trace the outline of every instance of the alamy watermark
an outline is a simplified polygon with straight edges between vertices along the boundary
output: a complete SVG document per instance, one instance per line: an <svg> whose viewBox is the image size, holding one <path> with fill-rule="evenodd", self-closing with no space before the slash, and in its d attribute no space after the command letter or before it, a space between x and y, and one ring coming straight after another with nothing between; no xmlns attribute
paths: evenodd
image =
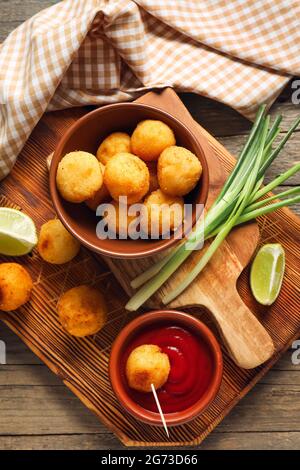
<svg viewBox="0 0 300 470"><path fill-rule="evenodd" d="M96 216L101 217L96 227L96 234L99 239L116 239L147 240L167 239L174 238L179 240L185 238L187 238L193 227L193 236L188 239L186 249L195 250L202 249L204 242L204 208L203 204L194 204L174 202L170 205L166 203L158 204L154 203L149 205L142 203L138 203L127 205L127 196L120 196L118 203L103 203L99 205L96 211Z"/></svg>
<svg viewBox="0 0 300 470"><path fill-rule="evenodd" d="M6 343L2 340L0 340L0 365L5 365L7 363L6 360Z"/></svg>
<svg viewBox="0 0 300 470"><path fill-rule="evenodd" d="M291 96L291 100L294 105L299 105L300 103L300 79L294 79L291 84L291 88L294 90Z"/></svg>
<svg viewBox="0 0 300 470"><path fill-rule="evenodd" d="M299 339L295 341L294 341L292 345L292 349L294 349L294 352L292 353L291 360L293 365L300 365L300 339Z"/></svg>

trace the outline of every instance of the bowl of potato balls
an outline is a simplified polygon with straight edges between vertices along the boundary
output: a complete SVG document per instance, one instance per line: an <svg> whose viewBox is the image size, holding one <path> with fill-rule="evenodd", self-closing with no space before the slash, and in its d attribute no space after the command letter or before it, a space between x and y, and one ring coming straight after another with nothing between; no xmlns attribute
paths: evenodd
<svg viewBox="0 0 300 470"><path fill-rule="evenodd" d="M50 169L50 193L58 216L69 232L81 243L90 249L100 254L117 258L136 258L152 255L168 248L177 243L179 238L188 234L200 216L207 199L209 179L205 150L203 145L184 124L170 114L152 106L136 103L120 103L101 107L87 114L72 125L59 141L53 156ZM186 207L190 210L187 218Z"/></svg>

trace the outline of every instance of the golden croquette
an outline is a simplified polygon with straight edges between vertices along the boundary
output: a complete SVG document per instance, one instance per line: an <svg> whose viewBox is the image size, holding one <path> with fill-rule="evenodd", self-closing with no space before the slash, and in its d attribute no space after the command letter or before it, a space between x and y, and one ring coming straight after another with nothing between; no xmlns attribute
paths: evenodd
<svg viewBox="0 0 300 470"><path fill-rule="evenodd" d="M132 388L141 392L151 392L151 383L153 384L156 390L162 387L166 382L168 378L170 370L170 362L167 354L162 352L159 346L150 344L147 344L136 347L130 354L127 360L126 367L126 374L128 385Z"/></svg>
<svg viewBox="0 0 300 470"><path fill-rule="evenodd" d="M130 225L140 214L134 215L129 215L128 210L129 212L130 206L113 201L111 203L114 210L109 210L104 217L106 223L108 228L112 233L120 235L120 234L127 235L131 233L131 229ZM136 223L135 223L133 229L134 232Z"/></svg>
<svg viewBox="0 0 300 470"><path fill-rule="evenodd" d="M47 222L41 226L37 248L40 255L46 262L53 264L61 264L71 261L78 253L80 248L80 244L65 228L59 219L54 219Z"/></svg>
<svg viewBox="0 0 300 470"><path fill-rule="evenodd" d="M147 232L148 236L162 235L167 232L176 230L183 223L184 217L184 203L183 198L171 196L158 189L147 196L144 201L145 212L142 213L142 227L144 232Z"/></svg>
<svg viewBox="0 0 300 470"><path fill-rule="evenodd" d="M81 151L77 151L66 154L59 163L57 170L56 179L57 187L62 197L69 202L80 203L88 199L93 197L95 193L99 190L103 182L103 178L100 166L96 157L88 152Z"/></svg>
<svg viewBox="0 0 300 470"><path fill-rule="evenodd" d="M64 293L60 298L58 302L57 308L60 321L65 330L70 334L77 337L83 337L95 334L104 326L107 316L107 308L105 300L101 292L95 288L86 285L82 285L77 287L72 288Z"/></svg>
<svg viewBox="0 0 300 470"><path fill-rule="evenodd" d="M127 196L127 203L130 204L140 201L149 190L149 171L145 163L135 155L128 153L119 153L110 159L105 168L104 179L104 183L114 200L118 201L120 196Z"/></svg>
<svg viewBox="0 0 300 470"><path fill-rule="evenodd" d="M96 211L97 207L102 203L107 202L110 200L110 195L108 190L104 182L100 188L95 194L93 197L85 201L87 205L91 210ZM104 177L105 166L100 162L99 162L102 173L103 179Z"/></svg>
<svg viewBox="0 0 300 470"><path fill-rule="evenodd" d="M104 139L100 145L97 151L97 158L102 164L106 165L110 159L112 157L118 153L131 153L131 141L130 137L127 133L121 132L114 132Z"/></svg>
<svg viewBox="0 0 300 470"><path fill-rule="evenodd" d="M30 298L31 292L33 287L33 283L30 275L24 267L17 263L2 263L0 266L0 310L7 311L15 310L27 302Z"/></svg>
<svg viewBox="0 0 300 470"><path fill-rule="evenodd" d="M144 120L139 123L135 129L131 137L131 146L132 152L144 160L147 161L157 160L162 151L168 147L176 144L175 136L171 128L163 122L158 120Z"/></svg>
<svg viewBox="0 0 300 470"><path fill-rule="evenodd" d="M202 167L198 158L191 152L185 148L177 146L171 146L164 150L161 154L158 161L158 181L161 189L166 193L173 196L183 196L189 193L196 185L202 173Z"/></svg>

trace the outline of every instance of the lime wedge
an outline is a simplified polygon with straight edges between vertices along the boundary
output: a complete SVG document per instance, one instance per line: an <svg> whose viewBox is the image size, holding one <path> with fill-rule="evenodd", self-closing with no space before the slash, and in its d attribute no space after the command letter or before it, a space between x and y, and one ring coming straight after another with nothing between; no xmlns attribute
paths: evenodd
<svg viewBox="0 0 300 470"><path fill-rule="evenodd" d="M285 253L281 244L267 244L262 246L256 255L251 267L250 282L251 289L254 296L259 303L263 305L270 305L275 301L279 294L281 287L285 269Z"/></svg>
<svg viewBox="0 0 300 470"><path fill-rule="evenodd" d="M27 215L20 211L11 208L1 207L0 210L0 255L21 256L30 252L38 242L35 224L32 219Z"/></svg>

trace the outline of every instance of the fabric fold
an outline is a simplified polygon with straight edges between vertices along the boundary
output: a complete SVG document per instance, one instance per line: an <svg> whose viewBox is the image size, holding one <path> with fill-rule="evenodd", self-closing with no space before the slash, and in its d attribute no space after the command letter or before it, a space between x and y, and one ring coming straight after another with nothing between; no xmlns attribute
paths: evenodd
<svg viewBox="0 0 300 470"><path fill-rule="evenodd" d="M213 0L179 0L75 0L65 0L42 11L24 23L11 33L0 48L0 179L7 175L34 127L45 111L57 110L70 107L91 104L97 105L133 99L143 92L152 88L170 86L179 91L191 91L225 103L249 118L253 117L259 105L264 101L268 106L272 103L293 74L300 74L300 61L298 52L300 35L299 21L300 6L298 0Z"/></svg>

